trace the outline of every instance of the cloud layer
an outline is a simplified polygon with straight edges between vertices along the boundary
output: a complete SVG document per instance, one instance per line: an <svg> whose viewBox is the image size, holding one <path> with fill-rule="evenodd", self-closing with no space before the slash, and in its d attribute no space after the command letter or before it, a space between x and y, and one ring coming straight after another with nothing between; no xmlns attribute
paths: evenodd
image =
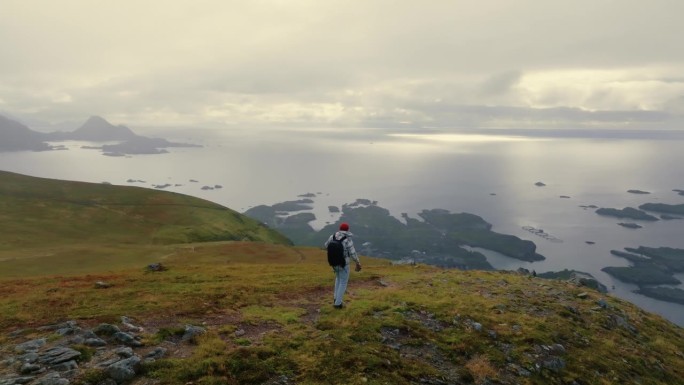
<svg viewBox="0 0 684 385"><path fill-rule="evenodd" d="M635 127L682 128L684 109L684 50L680 49L684 28L678 16L684 14L684 2L674 0L549 2L538 0L474 2L468 1L306 1L302 0L97 2L76 0L54 2L4 0L0 6L0 111L53 122L82 119L93 114L130 125L232 127L269 126L441 127L446 128L511 127Z"/></svg>

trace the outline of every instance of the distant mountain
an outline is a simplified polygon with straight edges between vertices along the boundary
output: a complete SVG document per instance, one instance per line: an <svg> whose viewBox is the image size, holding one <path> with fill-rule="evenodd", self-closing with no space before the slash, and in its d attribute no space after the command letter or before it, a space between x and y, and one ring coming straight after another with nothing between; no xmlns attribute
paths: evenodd
<svg viewBox="0 0 684 385"><path fill-rule="evenodd" d="M56 132L47 134L48 140L77 140L101 142L106 141L124 141L133 139L139 136L126 126L121 125L115 126L98 116L91 116L83 125L74 131L70 132Z"/></svg>
<svg viewBox="0 0 684 385"><path fill-rule="evenodd" d="M16 121L0 116L0 151L41 151L50 150L51 148L48 144L44 142L44 135L38 132L33 131L26 126Z"/></svg>
<svg viewBox="0 0 684 385"><path fill-rule="evenodd" d="M69 140L99 142L120 142L116 144L108 144L101 147L87 147L93 149L100 149L107 155L148 154L157 154L166 153L165 148L174 147L203 147L199 145L171 142L162 138L151 138L138 135L129 128L123 125L114 126L100 116L93 116L77 129L73 131L60 131L48 133L37 132L16 121L0 116L0 151L23 151L27 150L40 151L54 149L46 142L56 142Z"/></svg>

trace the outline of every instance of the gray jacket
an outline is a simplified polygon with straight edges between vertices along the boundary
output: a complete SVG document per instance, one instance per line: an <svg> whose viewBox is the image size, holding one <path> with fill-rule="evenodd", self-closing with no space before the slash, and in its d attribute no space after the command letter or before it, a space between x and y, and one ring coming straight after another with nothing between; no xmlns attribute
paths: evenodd
<svg viewBox="0 0 684 385"><path fill-rule="evenodd" d="M356 263L361 263L355 250L352 239L353 235L350 231L338 231L330 236L324 244L324 248L327 248L328 245L332 240L334 236L336 240L340 240L345 236L347 237L342 242L344 249L344 253L347 266L352 258Z"/></svg>

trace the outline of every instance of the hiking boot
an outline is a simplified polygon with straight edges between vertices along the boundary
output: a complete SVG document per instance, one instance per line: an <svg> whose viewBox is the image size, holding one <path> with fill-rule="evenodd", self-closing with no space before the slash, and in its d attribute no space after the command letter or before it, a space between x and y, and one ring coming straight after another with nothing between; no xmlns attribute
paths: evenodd
<svg viewBox="0 0 684 385"><path fill-rule="evenodd" d="M334 308L338 309L342 309L344 306L343 302L342 304L337 305L333 305Z"/></svg>

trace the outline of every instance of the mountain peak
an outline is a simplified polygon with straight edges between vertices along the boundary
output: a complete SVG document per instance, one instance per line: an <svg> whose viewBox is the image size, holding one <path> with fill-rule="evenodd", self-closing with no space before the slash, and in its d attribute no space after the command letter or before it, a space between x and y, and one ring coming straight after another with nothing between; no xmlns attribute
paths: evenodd
<svg viewBox="0 0 684 385"><path fill-rule="evenodd" d="M116 126L113 125L103 118L99 116L91 116L82 126L73 132L74 136L73 139L80 140L105 141L115 140L117 141L128 140L138 136L127 127L122 125Z"/></svg>
<svg viewBox="0 0 684 385"><path fill-rule="evenodd" d="M91 124L105 124L112 125L105 119L97 115L93 115L88 118L84 124L84 125Z"/></svg>

